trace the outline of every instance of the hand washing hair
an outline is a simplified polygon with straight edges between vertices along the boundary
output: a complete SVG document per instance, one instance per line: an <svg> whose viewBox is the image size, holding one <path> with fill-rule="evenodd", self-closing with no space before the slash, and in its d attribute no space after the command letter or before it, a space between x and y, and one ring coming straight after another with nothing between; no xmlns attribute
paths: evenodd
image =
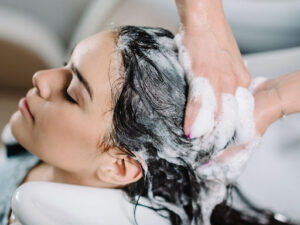
<svg viewBox="0 0 300 225"><path fill-rule="evenodd" d="M209 210L205 199L209 199L210 187L200 172L201 167L207 163L217 150L212 146L208 148L202 148L197 138L189 139L182 130L188 88L183 69L178 59L178 50L175 43L173 34L167 30L160 28L125 26L116 29L117 39L116 58L121 58L121 67L113 66L111 73L121 73L120 78L112 83L112 90L119 90L112 93L114 101L113 112L113 122L112 127L103 143L104 145L117 147L121 150L140 161L143 172L143 176L139 181L122 187L134 204L152 208L161 216L169 218L173 225L186 224L226 224L275 224L270 213L256 208L251 204L245 201L249 211L240 212L230 207L229 203L219 198L219 205L214 208L210 221L207 220ZM229 198L233 186L229 184L221 184L226 187L219 190ZM139 196L147 198L151 204L146 206L139 203ZM230 139L230 144L235 138L234 134ZM287 223L275 223L279 224L289 224Z"/></svg>

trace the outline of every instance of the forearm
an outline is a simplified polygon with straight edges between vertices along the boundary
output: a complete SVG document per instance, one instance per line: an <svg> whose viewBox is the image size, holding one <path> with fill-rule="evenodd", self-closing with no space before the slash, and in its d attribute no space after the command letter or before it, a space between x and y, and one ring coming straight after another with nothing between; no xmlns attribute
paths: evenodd
<svg viewBox="0 0 300 225"><path fill-rule="evenodd" d="M176 3L179 14L181 21L185 27L188 31L195 32L200 29L209 29L213 27L219 26L224 23L225 17L223 7L222 0L176 0Z"/></svg>

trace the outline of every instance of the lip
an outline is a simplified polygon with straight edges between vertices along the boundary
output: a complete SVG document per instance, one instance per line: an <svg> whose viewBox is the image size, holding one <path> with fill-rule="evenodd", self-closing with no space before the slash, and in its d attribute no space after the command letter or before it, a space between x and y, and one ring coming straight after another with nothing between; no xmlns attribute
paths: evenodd
<svg viewBox="0 0 300 225"><path fill-rule="evenodd" d="M26 97L24 97L20 99L18 106L21 112L24 116L28 117L33 120L33 116L30 111L30 110Z"/></svg>

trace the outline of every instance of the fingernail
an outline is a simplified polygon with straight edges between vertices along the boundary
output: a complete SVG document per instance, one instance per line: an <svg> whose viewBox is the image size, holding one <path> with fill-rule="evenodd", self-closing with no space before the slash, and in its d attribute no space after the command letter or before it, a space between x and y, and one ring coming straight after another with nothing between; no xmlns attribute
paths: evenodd
<svg viewBox="0 0 300 225"><path fill-rule="evenodd" d="M191 139L191 131L190 130L187 137L189 138L187 139Z"/></svg>
<svg viewBox="0 0 300 225"><path fill-rule="evenodd" d="M209 160L203 165L205 166L210 164L210 160Z"/></svg>
<svg viewBox="0 0 300 225"><path fill-rule="evenodd" d="M203 163L202 167L208 166L210 164L210 160L208 160L204 165Z"/></svg>

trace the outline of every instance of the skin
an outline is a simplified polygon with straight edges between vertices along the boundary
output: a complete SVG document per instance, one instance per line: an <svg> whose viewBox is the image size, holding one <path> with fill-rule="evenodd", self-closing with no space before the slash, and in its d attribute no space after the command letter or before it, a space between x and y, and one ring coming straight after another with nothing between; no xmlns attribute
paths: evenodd
<svg viewBox="0 0 300 225"><path fill-rule="evenodd" d="M215 115L215 119L217 119L222 109L222 104L221 97L222 93L229 93L234 95L238 86L244 87L248 87L251 79L250 75L245 66L238 47L224 13L222 0L175 0L184 33L182 41L190 56L192 70L195 76L199 76L207 78L214 89L217 102L217 107ZM184 121L184 130L186 135L193 136L190 130L201 107L201 98L188 98ZM193 89L188 91L192 93Z"/></svg>
<svg viewBox="0 0 300 225"><path fill-rule="evenodd" d="M115 33L108 31L101 32L82 41L76 46L66 67L39 71L33 75L33 87L27 93L26 97L33 118L18 111L13 114L10 120L12 131L19 143L44 162L29 173L27 180L45 180L55 182L110 188L114 188L134 182L142 177L142 171L138 162L115 148L111 148L108 152L103 152L99 146L99 142L105 135L112 123L112 112L111 85L117 77L109 74L111 58L116 46L115 41ZM87 90L71 70L71 64L74 64L89 84L93 94L92 101ZM64 98L63 91L67 85L67 93L78 103L74 104Z"/></svg>

